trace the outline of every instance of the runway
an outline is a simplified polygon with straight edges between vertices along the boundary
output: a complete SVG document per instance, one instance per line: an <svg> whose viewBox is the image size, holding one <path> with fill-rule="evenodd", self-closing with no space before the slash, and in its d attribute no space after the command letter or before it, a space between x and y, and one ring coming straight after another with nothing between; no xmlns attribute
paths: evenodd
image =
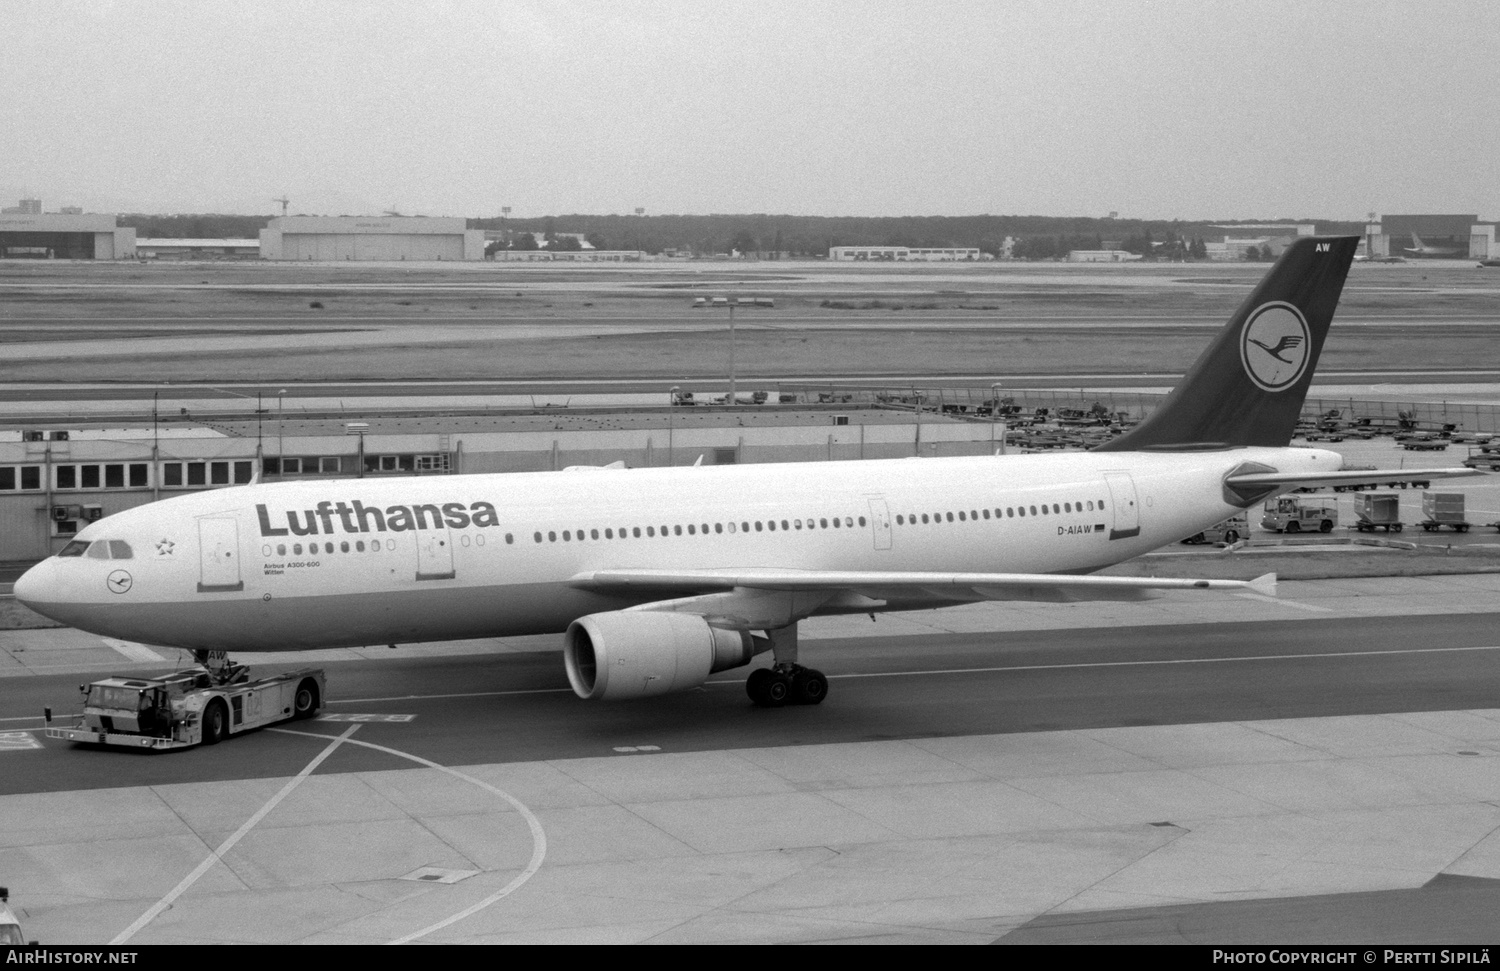
<svg viewBox="0 0 1500 971"><path fill-rule="evenodd" d="M386 941L417 933L426 941L924 941L1196 939L1220 942L1305 940L1311 914L1316 940L1374 942L1368 916L1407 891L1388 940L1494 940L1500 923L1454 924L1454 912L1500 914L1500 712L1495 705L1497 576L1286 583L1278 603L1222 596L1059 608L975 608L810 622L803 655L832 676L830 701L819 707L763 711L747 704L738 673L715 676L705 689L642 704L589 705L568 693L553 638L327 653L334 719L258 732L212 748L156 756L62 745L0 752L0 869L28 890L31 934L48 941L107 941L126 931L281 791L289 793L129 940ZM66 707L85 671L104 664L123 671L150 669L75 631L1 635L0 734L33 733L40 704ZM293 666L309 657L258 655L256 665ZM1225 901L1261 902L1252 911L1224 911Z"/></svg>

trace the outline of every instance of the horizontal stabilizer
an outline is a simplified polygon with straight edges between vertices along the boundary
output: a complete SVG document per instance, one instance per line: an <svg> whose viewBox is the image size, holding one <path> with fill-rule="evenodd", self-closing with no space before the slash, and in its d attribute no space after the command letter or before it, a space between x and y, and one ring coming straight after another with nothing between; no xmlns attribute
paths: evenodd
<svg viewBox="0 0 1500 971"><path fill-rule="evenodd" d="M1463 467L1455 468L1347 470L1323 472L1250 472L1230 475L1225 480L1226 484L1246 496L1260 488L1283 492L1298 488L1315 488L1327 486L1367 484L1372 485L1401 483L1473 476L1487 473Z"/></svg>

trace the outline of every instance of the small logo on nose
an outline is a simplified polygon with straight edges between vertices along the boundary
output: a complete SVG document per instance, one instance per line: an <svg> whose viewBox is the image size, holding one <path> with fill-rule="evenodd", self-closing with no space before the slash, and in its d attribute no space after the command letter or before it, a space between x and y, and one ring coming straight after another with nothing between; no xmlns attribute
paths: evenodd
<svg viewBox="0 0 1500 971"><path fill-rule="evenodd" d="M131 574L124 570L115 570L107 576L107 586L112 593L123 594L131 588L133 581Z"/></svg>

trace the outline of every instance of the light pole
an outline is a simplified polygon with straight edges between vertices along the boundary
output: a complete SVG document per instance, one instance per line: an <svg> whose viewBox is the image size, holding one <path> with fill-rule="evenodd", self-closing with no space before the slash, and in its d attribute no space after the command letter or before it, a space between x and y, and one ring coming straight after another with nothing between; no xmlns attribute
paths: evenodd
<svg viewBox="0 0 1500 971"><path fill-rule="evenodd" d="M991 384L992 397L991 402L992 437L994 433L994 424L999 422L999 439L998 454L1007 454L1006 437L1008 429L1008 425L1000 420L1000 393L1001 383L997 382Z"/></svg>
<svg viewBox="0 0 1500 971"><path fill-rule="evenodd" d="M728 403L732 406L737 405L736 390L735 342L734 310L737 298L728 298L729 324L729 398Z"/></svg>

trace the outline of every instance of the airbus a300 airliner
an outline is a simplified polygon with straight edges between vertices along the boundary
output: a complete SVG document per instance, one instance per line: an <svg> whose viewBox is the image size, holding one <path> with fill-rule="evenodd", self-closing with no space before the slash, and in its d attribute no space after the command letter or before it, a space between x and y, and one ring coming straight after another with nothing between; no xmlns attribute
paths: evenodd
<svg viewBox="0 0 1500 971"><path fill-rule="evenodd" d="M1293 242L1157 411L1126 434L1088 453L733 466L623 469L257 484L173 498L106 517L18 580L15 596L39 613L100 635L192 650L206 663L234 650L289 650L562 632L567 676L579 697L630 699L689 689L770 649L775 664L752 671L746 689L757 704L817 703L827 694L827 679L798 661L798 622L815 614L916 609L986 600L1134 599L1164 589L1274 591L1275 575L1242 581L1094 576L1098 570L1193 534L1275 494L1295 488L1380 478L1380 471L1340 472L1342 457L1331 451L1288 446L1359 238L1306 238ZM1473 474L1452 468L1430 476Z"/></svg>

